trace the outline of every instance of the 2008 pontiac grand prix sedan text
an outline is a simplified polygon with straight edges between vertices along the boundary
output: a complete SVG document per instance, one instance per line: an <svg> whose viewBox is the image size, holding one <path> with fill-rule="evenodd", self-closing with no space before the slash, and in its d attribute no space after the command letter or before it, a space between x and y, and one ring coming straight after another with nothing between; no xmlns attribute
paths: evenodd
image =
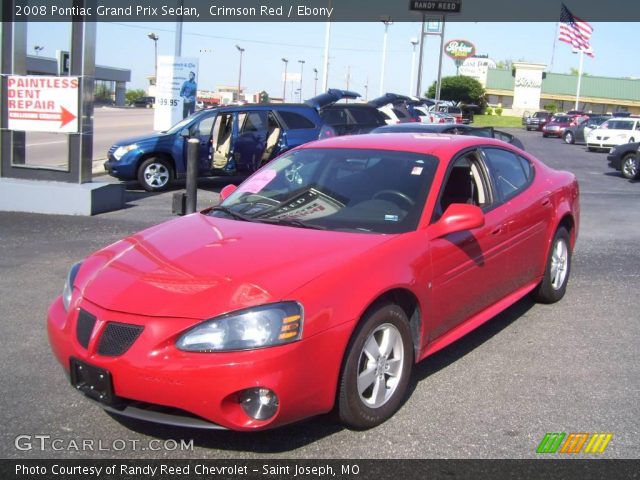
<svg viewBox="0 0 640 480"><path fill-rule="evenodd" d="M69 374L72 384L111 412L170 424L242 430L270 428L336 409L343 423L357 429L374 427L392 416L404 400L413 364L460 338L527 294L549 304L564 297L579 223L579 190L573 174L553 170L529 154L503 142L487 138L409 133L340 137L307 144L277 158L238 186L222 189L222 205L152 227L98 251L71 268L62 296L53 301L48 314L48 332L54 354Z"/></svg>

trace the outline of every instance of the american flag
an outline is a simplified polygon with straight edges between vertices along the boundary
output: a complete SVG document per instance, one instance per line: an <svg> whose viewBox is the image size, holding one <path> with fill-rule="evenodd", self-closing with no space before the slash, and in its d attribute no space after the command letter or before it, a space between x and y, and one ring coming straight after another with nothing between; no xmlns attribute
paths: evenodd
<svg viewBox="0 0 640 480"><path fill-rule="evenodd" d="M561 9L559 35L558 39L571 45L576 49L592 57L595 56L589 42L593 29L590 24L574 16L563 3Z"/></svg>

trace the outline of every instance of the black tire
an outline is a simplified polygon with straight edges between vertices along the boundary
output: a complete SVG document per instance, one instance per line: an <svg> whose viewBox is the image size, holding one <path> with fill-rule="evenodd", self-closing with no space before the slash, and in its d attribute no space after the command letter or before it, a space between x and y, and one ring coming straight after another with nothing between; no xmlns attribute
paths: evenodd
<svg viewBox="0 0 640 480"><path fill-rule="evenodd" d="M547 138L548 136L548 134L544 133L542 134L543 138Z"/></svg>
<svg viewBox="0 0 640 480"><path fill-rule="evenodd" d="M143 188L148 191L153 192L163 191L169 188L173 180L174 176L173 168L169 161L160 157L150 157L142 162L139 166L137 175L138 181Z"/></svg>
<svg viewBox="0 0 640 480"><path fill-rule="evenodd" d="M411 374L414 357L413 345L409 322L405 313L400 307L394 304L383 304L369 311L356 329L349 343L343 364L340 379L337 405L340 420L350 428L361 430L374 427L384 422L396 412L404 401ZM380 342L394 344L380 352ZM375 358L370 354L374 351L380 354ZM381 399L377 392L383 392ZM399 373L394 376L393 371Z"/></svg>
<svg viewBox="0 0 640 480"><path fill-rule="evenodd" d="M638 160L636 153L628 153L622 158L621 163L621 173L624 178L632 180L638 177L640 168Z"/></svg>
<svg viewBox="0 0 640 480"><path fill-rule="evenodd" d="M534 292L534 298L537 302L550 304L559 301L565 294L571 270L571 258L572 254L571 249L569 232L563 227L559 227L555 234L548 253L545 271L543 279ZM562 256L562 251L564 251L564 260L561 260Z"/></svg>
<svg viewBox="0 0 640 480"><path fill-rule="evenodd" d="M568 144L574 144L575 142L575 138L572 132L568 131L569 132L565 132L563 136L563 140Z"/></svg>

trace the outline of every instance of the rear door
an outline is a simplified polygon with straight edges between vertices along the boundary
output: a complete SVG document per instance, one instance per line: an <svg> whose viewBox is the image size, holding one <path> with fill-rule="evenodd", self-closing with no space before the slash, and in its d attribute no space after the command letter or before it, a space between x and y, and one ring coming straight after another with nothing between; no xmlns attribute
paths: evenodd
<svg viewBox="0 0 640 480"><path fill-rule="evenodd" d="M266 146L269 129L269 110L258 110L256 111L246 111L238 113L238 134L235 141L234 158L236 162L236 167L239 171L252 172L260 165Z"/></svg>
<svg viewBox="0 0 640 480"><path fill-rule="evenodd" d="M510 293L534 280L545 260L547 252L546 233L553 214L553 206L548 192L540 193L531 187L535 174L533 165L525 158L511 151L497 147L483 148L486 161L504 217L504 223L508 237L505 250L507 257L502 275L505 286L504 294Z"/></svg>

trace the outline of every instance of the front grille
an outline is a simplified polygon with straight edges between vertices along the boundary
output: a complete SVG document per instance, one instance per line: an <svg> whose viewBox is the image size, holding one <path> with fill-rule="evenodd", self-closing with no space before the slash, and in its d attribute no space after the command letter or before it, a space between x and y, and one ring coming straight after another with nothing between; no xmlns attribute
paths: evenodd
<svg viewBox="0 0 640 480"><path fill-rule="evenodd" d="M92 332L96 322L96 317L92 315L84 310L80 309L77 321L76 330L76 336L79 343L86 349L88 346Z"/></svg>
<svg viewBox="0 0 640 480"><path fill-rule="evenodd" d="M144 327L136 325L126 324L114 322L108 322L100 339L98 350L98 354L106 356L118 356L124 354L134 343L141 333Z"/></svg>

